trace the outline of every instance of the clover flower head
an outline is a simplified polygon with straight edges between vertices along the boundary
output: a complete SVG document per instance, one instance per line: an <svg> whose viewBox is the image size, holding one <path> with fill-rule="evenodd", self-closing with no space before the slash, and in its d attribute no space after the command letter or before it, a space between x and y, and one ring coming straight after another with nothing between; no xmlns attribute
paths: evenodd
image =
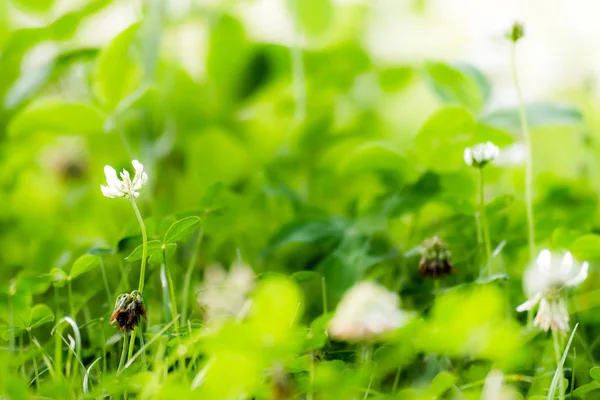
<svg viewBox="0 0 600 400"><path fill-rule="evenodd" d="M335 339L353 342L367 341L393 331L404 325L409 318L407 314L399 308L399 299L398 295L373 282L364 281L357 284L347 291L341 300L329 324L328 331L330 336Z"/></svg>
<svg viewBox="0 0 600 400"><path fill-rule="evenodd" d="M119 174L122 179L118 179L116 170L107 164L104 168L107 182L107 186L101 185L101 190L104 196L111 198L121 197L134 198L139 197L139 190L146 184L148 177L142 164L137 160L133 160L132 162L135 172L133 179L131 179L129 172L125 169Z"/></svg>
<svg viewBox="0 0 600 400"><path fill-rule="evenodd" d="M117 327L122 330L131 331L135 329L142 317L147 321L146 311L142 295L138 290L131 291L133 292L119 295L116 300L113 312L110 319L110 325L117 323Z"/></svg>
<svg viewBox="0 0 600 400"><path fill-rule="evenodd" d="M443 241L435 235L434 237L424 241L422 245L422 256L419 263L419 271L422 275L436 279L448 274L454 273L454 268L451 261L451 252Z"/></svg>
<svg viewBox="0 0 600 400"><path fill-rule="evenodd" d="M589 265L586 261L580 264L576 262L570 252L566 252L562 255L551 253L549 249L544 249L539 254L534 264L529 266L524 275L524 288L529 299L516 308L520 312L533 309L539 303L539 307L533 324L546 331L550 329L565 334L569 329L569 315L564 298L563 289L580 285L588 276Z"/></svg>
<svg viewBox="0 0 600 400"><path fill-rule="evenodd" d="M500 152L498 147L491 142L486 142L477 144L464 150L464 161L468 166L472 166L477 168L481 168L498 157Z"/></svg>
<svg viewBox="0 0 600 400"><path fill-rule="evenodd" d="M225 271L222 265L218 264L209 265L205 270L204 281L200 288L198 296L198 301L204 310L204 318L207 322L221 319L225 317L239 317L244 309L250 294L254 287L254 272L250 266L240 262L238 262L232 265L229 272Z"/></svg>

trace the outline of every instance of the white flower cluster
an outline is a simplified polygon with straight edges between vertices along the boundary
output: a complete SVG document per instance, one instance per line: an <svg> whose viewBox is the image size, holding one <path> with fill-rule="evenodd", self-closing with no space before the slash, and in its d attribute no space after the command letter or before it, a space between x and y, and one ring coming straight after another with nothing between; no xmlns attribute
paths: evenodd
<svg viewBox="0 0 600 400"><path fill-rule="evenodd" d="M343 297L338 306L334 315L329 324L328 332L333 339L349 341L366 341L395 330L404 325L409 318L406 313L399 309L399 298L397 294L389 291L384 287L372 282L364 281L353 286Z"/></svg>
<svg viewBox="0 0 600 400"><path fill-rule="evenodd" d="M479 168L483 167L488 163L493 161L498 156L500 152L498 147L489 141L484 143L480 143L474 146L466 148L464 151L464 159L465 163L469 166L473 166Z"/></svg>
<svg viewBox="0 0 600 400"><path fill-rule="evenodd" d="M235 263L231 268L228 274L221 264L213 264L208 266L205 271L204 278L204 282L199 291L198 298L198 302L204 309L204 320L208 321L227 316L240 317L240 313L243 311L248 300L248 296L254 287L254 273L251 267L242 263Z"/></svg>
<svg viewBox="0 0 600 400"><path fill-rule="evenodd" d="M104 168L107 182L107 186L101 185L101 190L104 196L111 198L121 197L136 198L139 196L139 190L144 186L148 179L147 175L142 164L136 160L131 161L135 171L134 179L131 179L128 170L123 170L120 174L121 179L118 178L116 170L107 164Z"/></svg>
<svg viewBox="0 0 600 400"><path fill-rule="evenodd" d="M524 287L529 299L516 308L520 312L533 309L539 302L539 308L533 324L546 331L550 329L563 333L569 331L569 316L565 301L561 292L565 288L579 286L588 276L589 265L586 261L581 264L577 263L570 252L566 252L563 256L551 253L547 248L539 253L535 263L526 270L524 276Z"/></svg>

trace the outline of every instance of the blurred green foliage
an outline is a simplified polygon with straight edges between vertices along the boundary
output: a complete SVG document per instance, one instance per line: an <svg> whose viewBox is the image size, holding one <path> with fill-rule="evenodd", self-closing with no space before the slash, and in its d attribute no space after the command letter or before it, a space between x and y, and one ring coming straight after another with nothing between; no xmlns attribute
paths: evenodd
<svg viewBox="0 0 600 400"><path fill-rule="evenodd" d="M114 1L4 0L0 3L0 276L0 398L102 398L106 397L240 399L385 399L479 398L488 371L501 368L520 396L545 396L554 372L553 348L546 335L525 327L525 317L513 311L524 299L521 284L522 269L529 263L523 193L523 164L487 168L486 206L497 274L492 280L479 275L483 261L476 235L476 174L463 163L463 148L487 140L503 148L522 142L517 108L496 109L492 103L493 83L475 66L438 60L392 65L372 57L361 41L368 5L320 0L281 0L295 34L287 44L266 42L253 36L241 11L250 1L191 2L183 14L167 1L118 2ZM570 250L581 260L599 260L597 130L592 117L598 106L585 92L568 95L570 102L528 104L526 110L533 133L535 183L535 224L537 245ZM104 164L127 169L133 158L142 161L150 178L138 201L150 239L144 299L148 315L143 346L136 344L135 362L118 372L122 334L108 324L116 295L136 289L142 255L141 234L128 201L101 196ZM415 317L386 340L358 345L331 341L326 326L342 294L363 279L376 280L401 296L403 308ZM600 293L589 290L599 279L593 270L581 293L570 301L574 319L581 322L566 363L566 378L575 383L574 396L597 395L600 383L596 309ZM216 325L202 320L204 313L196 298L208 264L251 264L258 284L242 310ZM433 282L417 274L419 244L435 234L445 239L452 251L456 274L443 279L437 297ZM123 3L136 3L136 16L103 41L93 40L106 22L123 12ZM175 287L167 285L167 264ZM372 355L370 363L360 357L365 351ZM183 36L197 40L191 47ZM179 315L170 300L176 297Z"/></svg>

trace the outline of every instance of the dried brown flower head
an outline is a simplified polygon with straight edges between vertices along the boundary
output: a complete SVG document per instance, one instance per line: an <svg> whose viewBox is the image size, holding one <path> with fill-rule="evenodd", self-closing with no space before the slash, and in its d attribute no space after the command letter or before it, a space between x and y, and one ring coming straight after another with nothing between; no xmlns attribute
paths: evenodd
<svg viewBox="0 0 600 400"><path fill-rule="evenodd" d="M436 279L444 276L445 275L453 273L455 270L451 262L451 252L443 242L436 236L432 238L425 240L422 246L422 256L419 265L419 271L422 275Z"/></svg>
<svg viewBox="0 0 600 400"><path fill-rule="evenodd" d="M122 330L131 331L138 325L142 316L146 322L147 321L146 310L143 302L143 298L140 292L135 290L129 294L123 294L119 295L116 301L113 313L111 314L110 324L117 323L117 327Z"/></svg>

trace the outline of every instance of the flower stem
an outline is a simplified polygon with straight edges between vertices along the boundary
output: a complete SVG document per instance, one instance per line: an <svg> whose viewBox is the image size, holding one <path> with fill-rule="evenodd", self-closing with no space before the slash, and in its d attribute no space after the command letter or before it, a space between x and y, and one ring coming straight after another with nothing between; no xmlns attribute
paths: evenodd
<svg viewBox="0 0 600 400"><path fill-rule="evenodd" d="M138 291L143 295L143 292L145 273L147 258L147 237L145 225L138 208L134 198L130 196L131 203L132 205L140 226L142 234L143 245L142 252L141 266L140 271L140 275L138 287Z"/></svg>
<svg viewBox="0 0 600 400"><path fill-rule="evenodd" d="M134 197L130 197L130 200L138 221L142 234L143 245L142 250L142 256L138 289L138 290L143 296L143 291L146 265L147 261L147 235L145 225L136 203ZM142 328L138 327L131 332L128 355L128 360L132 358L135 343L135 339L137 331Z"/></svg>
<svg viewBox="0 0 600 400"><path fill-rule="evenodd" d="M563 368L561 366L561 360L562 356L561 351L561 347L559 333L554 330L552 330L553 343L557 365L557 369L559 370L559 400L565 400L564 374Z"/></svg>
<svg viewBox="0 0 600 400"><path fill-rule="evenodd" d="M182 320L184 324L187 320L189 295L192 277L196 263L198 253L202 240L204 231L202 227L196 236L196 237L192 251L192 255L190 259L184 280L183 294L182 303Z"/></svg>
<svg viewBox="0 0 600 400"><path fill-rule="evenodd" d="M174 285L171 273L167 262L165 249L163 246L162 252L163 262L165 269L169 290L169 309L171 313L173 318L178 315L177 308L176 298ZM176 330L180 329L179 328L179 323L177 318L174 325Z"/></svg>
<svg viewBox="0 0 600 400"><path fill-rule="evenodd" d="M33 359L34 370L36 379L36 387L39 392L40 387L39 382L39 372L37 360L37 358L34 354ZM30 347L33 343L33 339L31 333L31 329L26 330L28 332Z"/></svg>
<svg viewBox="0 0 600 400"><path fill-rule="evenodd" d="M117 370L117 373L119 373L124 365L127 352L128 337L129 335L126 331L123 337L123 346L121 355L119 363Z"/></svg>
<svg viewBox="0 0 600 400"><path fill-rule="evenodd" d="M480 209L481 229L483 233L486 258L486 264L489 276L493 275L492 274L491 265L491 245L489 231L489 227L487 221L485 205L484 188L484 169L482 166L479 170L480 179L479 180L479 197Z"/></svg>
<svg viewBox="0 0 600 400"><path fill-rule="evenodd" d="M518 97L521 128L526 147L525 184L525 200L527 220L529 252L530 260L533 260L535 256L535 237L534 226L533 203L533 166L532 164L533 158L531 136L529 130L523 98L522 92L517 73L516 58L516 44L514 41L511 47L511 66L513 78Z"/></svg>

